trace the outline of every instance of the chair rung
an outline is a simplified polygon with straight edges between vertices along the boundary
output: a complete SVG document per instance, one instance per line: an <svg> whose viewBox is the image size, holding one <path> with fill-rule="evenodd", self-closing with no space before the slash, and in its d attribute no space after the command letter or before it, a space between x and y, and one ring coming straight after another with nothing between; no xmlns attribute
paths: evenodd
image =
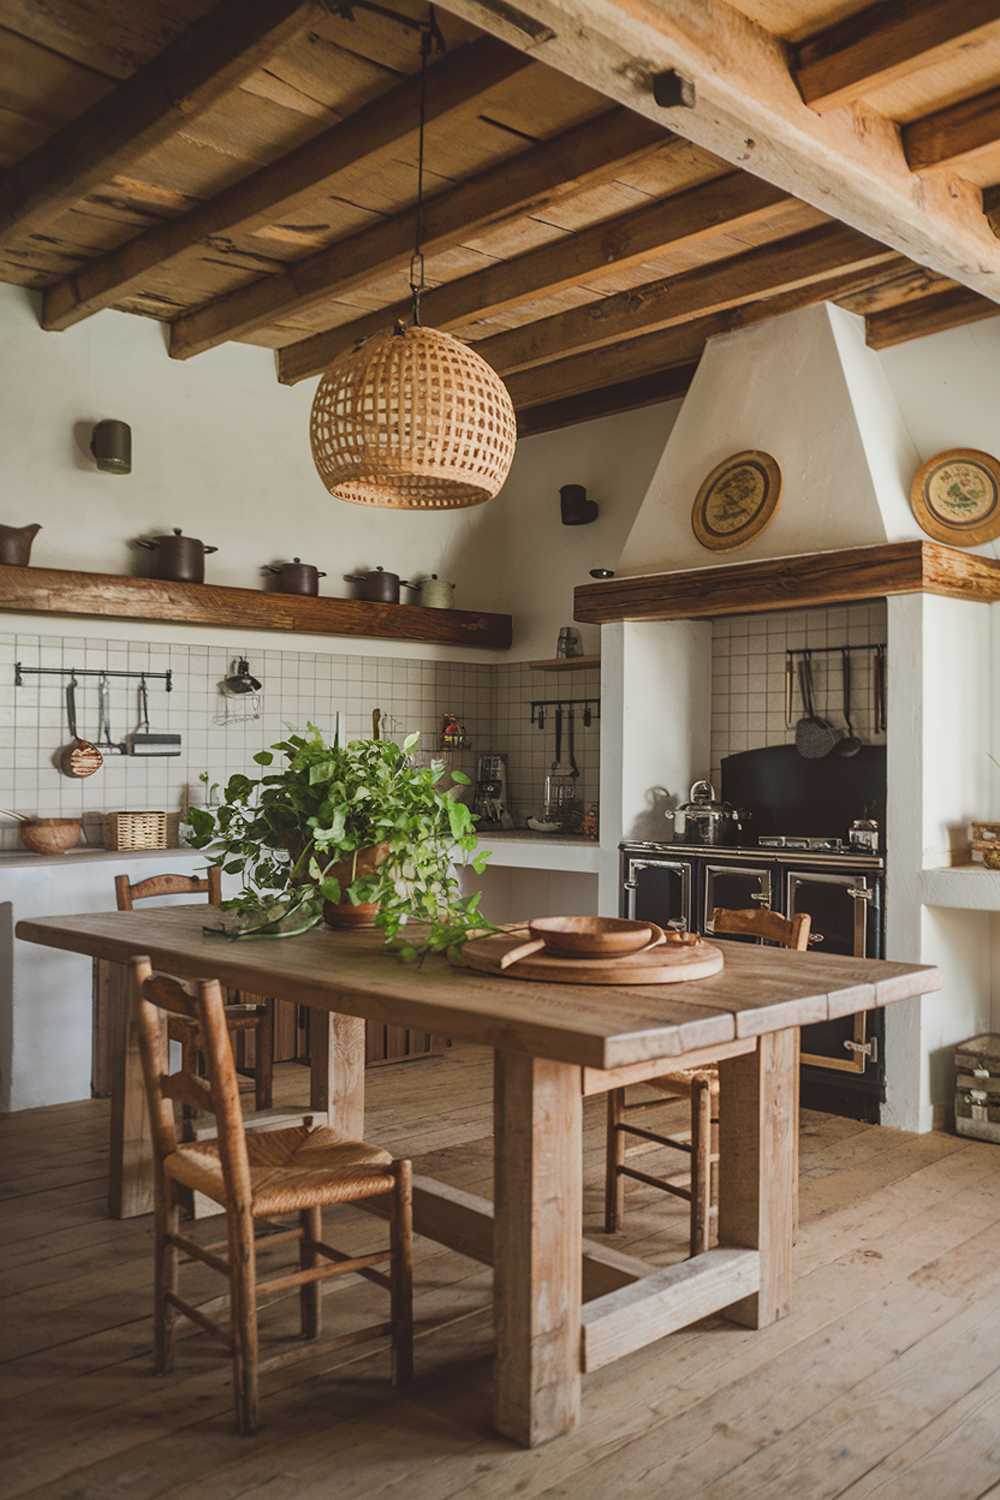
<svg viewBox="0 0 1000 1500"><path fill-rule="evenodd" d="M663 1146L690 1154L692 1150L691 1144L670 1137L666 1137L644 1128L623 1123L619 1123L615 1128L619 1131L626 1134L635 1135Z"/></svg>
<svg viewBox="0 0 1000 1500"><path fill-rule="evenodd" d="M691 1193L690 1189L681 1188L649 1174L624 1166L618 1166L616 1172L689 1202L691 1201Z"/></svg>
<svg viewBox="0 0 1000 1500"><path fill-rule="evenodd" d="M322 1346L324 1354L336 1348L364 1343L372 1339L390 1335L393 1327L392 1322L386 1321L348 1332L331 1339L324 1337ZM261 1360L258 1365L258 1371L262 1373L289 1365L308 1357L315 1357L316 1346L313 1342L297 1343Z"/></svg>
<svg viewBox="0 0 1000 1500"><path fill-rule="evenodd" d="M323 1256L333 1262L341 1263L352 1258L344 1253L320 1240L310 1240L310 1245ZM357 1274L389 1291L391 1285L390 1277L383 1273L369 1268L363 1268L358 1270Z"/></svg>
<svg viewBox="0 0 1000 1500"><path fill-rule="evenodd" d="M233 1346L231 1335L223 1328L198 1309L171 1292L166 1292L164 1300L190 1320L196 1324L212 1337L221 1342L228 1351L232 1354Z"/></svg>
<svg viewBox="0 0 1000 1500"><path fill-rule="evenodd" d="M667 1105L687 1102L687 1096L662 1094L658 1097L624 1104L620 1106L623 1112L652 1109L656 1109Z"/></svg>
<svg viewBox="0 0 1000 1500"><path fill-rule="evenodd" d="M227 1276L231 1273L228 1260L213 1253L211 1248L201 1246L184 1235L173 1233L166 1236L167 1241L190 1258L205 1264L220 1273Z"/></svg>
<svg viewBox="0 0 1000 1500"><path fill-rule="evenodd" d="M346 1259L330 1265L310 1268L262 1282L257 1283L257 1295L264 1295L297 1287L343 1274L358 1273L391 1259L392 1250L388 1248L368 1255Z"/></svg>

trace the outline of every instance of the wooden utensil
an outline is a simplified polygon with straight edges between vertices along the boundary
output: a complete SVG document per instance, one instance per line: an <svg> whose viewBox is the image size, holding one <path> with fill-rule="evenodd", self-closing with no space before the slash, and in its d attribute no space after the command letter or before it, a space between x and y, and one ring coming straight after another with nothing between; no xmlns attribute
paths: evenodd
<svg viewBox="0 0 1000 1500"><path fill-rule="evenodd" d="M587 915L587 916L548 917L531 920L529 930L533 938L540 940L547 951L566 957L579 958L605 958L636 952L648 946L653 935L650 923L628 919Z"/></svg>
<svg viewBox="0 0 1000 1500"><path fill-rule="evenodd" d="M94 744L80 738L77 728L75 690L78 682L72 677L66 690L67 719L69 730L73 738L72 743L61 752L59 765L65 775L76 778L86 778L98 771L103 765L103 756Z"/></svg>
<svg viewBox="0 0 1000 1500"><path fill-rule="evenodd" d="M567 984L628 986L685 982L710 977L725 967L722 949L701 939L693 943L656 942L640 952L604 959L573 959L542 952L518 960L505 967L503 961L509 950L522 946L517 936L500 934L466 943L462 951L464 963L473 970L498 976Z"/></svg>

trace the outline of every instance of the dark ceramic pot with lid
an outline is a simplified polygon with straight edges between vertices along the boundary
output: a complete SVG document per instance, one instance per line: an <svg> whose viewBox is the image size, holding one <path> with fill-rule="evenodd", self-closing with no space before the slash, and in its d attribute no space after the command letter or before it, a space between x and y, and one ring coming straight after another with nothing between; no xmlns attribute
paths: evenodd
<svg viewBox="0 0 1000 1500"><path fill-rule="evenodd" d="M419 584L414 584L400 579L399 575L386 571L380 565L360 575L344 575L345 580L360 586L360 596L369 602L400 603L400 588L412 589L419 588Z"/></svg>
<svg viewBox="0 0 1000 1500"><path fill-rule="evenodd" d="M172 533L137 539L136 545L153 553L153 576L162 580L197 583L204 583L206 555L218 551L217 547L205 544L201 540L183 536L180 528L174 528Z"/></svg>
<svg viewBox="0 0 1000 1500"><path fill-rule="evenodd" d="M264 573L277 579L275 591L294 595L317 596L319 592L319 580L327 575L315 566L303 562L296 556L292 561L279 564L275 566L268 565L263 568Z"/></svg>

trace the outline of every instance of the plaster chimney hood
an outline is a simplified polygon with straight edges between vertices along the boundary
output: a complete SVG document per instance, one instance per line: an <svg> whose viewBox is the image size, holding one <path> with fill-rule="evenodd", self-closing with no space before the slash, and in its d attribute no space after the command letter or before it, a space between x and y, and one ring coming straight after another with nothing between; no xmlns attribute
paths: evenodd
<svg viewBox="0 0 1000 1500"><path fill-rule="evenodd" d="M613 581L577 588L575 618L584 622L692 618L754 610L785 609L919 591L992 601L1000 596L1000 568L996 543L972 553L928 541L913 517L907 495L921 458L905 425L877 354L865 345L863 320L827 302L709 340L624 547ZM744 448L772 453L782 470L782 497L772 521L746 545L727 553L710 553L695 539L690 510L701 482L716 464Z"/></svg>

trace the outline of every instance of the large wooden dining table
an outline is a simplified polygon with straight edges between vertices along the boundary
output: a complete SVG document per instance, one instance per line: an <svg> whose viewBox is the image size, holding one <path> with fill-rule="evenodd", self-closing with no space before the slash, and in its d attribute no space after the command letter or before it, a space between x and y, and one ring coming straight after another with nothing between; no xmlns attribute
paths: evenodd
<svg viewBox="0 0 1000 1500"><path fill-rule="evenodd" d="M234 942L204 934L205 908L184 906L142 912L59 916L17 923L19 939L108 960L115 966L119 1045L112 1113L112 1179L119 1213L149 1207L150 1146L124 966L133 955L148 954L155 968L180 977L217 977L227 985L305 1004L311 1013L311 1111L348 1136L364 1135L365 1019L467 1040L494 1049L495 1187L493 1203L429 1178L415 1178L414 1221L416 1231L494 1267L496 1342L494 1420L499 1431L528 1446L571 1430L580 1415L581 1376L714 1312L759 1329L789 1310L797 1180L799 1027L914 998L939 987L937 970L920 966L726 943L724 971L704 980L636 987L549 984L474 973L437 958L415 968L382 950L380 934L317 929L293 940ZM683 1067L718 1061L721 1075L718 1247L665 1269L582 1238L582 1104L585 1096Z"/></svg>

